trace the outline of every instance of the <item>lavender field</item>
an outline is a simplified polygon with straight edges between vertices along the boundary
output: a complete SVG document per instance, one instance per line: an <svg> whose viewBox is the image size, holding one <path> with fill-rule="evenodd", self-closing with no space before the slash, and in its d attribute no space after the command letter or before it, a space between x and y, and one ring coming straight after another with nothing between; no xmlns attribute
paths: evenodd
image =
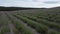
<svg viewBox="0 0 60 34"><path fill-rule="evenodd" d="M34 10L30 9L31 10L27 9L29 10L24 10L10 11L0 11L0 34L60 34L60 11L54 11L56 10L52 11L54 10L49 11L50 9L47 10L47 9L42 10L38 9L32 9Z"/></svg>

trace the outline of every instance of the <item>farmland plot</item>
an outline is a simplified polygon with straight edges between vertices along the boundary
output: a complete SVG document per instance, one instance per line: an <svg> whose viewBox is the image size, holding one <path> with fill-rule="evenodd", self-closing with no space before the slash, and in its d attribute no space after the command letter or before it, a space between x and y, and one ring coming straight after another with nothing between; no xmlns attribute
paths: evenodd
<svg viewBox="0 0 60 34"><path fill-rule="evenodd" d="M39 12L38 10L38 12L34 11L36 12L32 11L34 12L30 11L32 12L27 11L23 10L25 11L20 10L22 11L0 11L0 34L60 34L60 18L59 14L56 13L52 14L47 14L43 12Z"/></svg>

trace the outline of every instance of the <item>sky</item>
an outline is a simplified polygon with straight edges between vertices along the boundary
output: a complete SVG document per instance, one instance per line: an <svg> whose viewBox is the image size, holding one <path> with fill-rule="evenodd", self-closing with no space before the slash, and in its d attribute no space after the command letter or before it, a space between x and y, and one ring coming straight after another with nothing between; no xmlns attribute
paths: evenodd
<svg viewBox="0 0 60 34"><path fill-rule="evenodd" d="M28 7L39 8L43 8L41 7L46 8L48 8L60 6L60 0L0 0L0 6L4 6L9 7L11 6L16 7Z"/></svg>

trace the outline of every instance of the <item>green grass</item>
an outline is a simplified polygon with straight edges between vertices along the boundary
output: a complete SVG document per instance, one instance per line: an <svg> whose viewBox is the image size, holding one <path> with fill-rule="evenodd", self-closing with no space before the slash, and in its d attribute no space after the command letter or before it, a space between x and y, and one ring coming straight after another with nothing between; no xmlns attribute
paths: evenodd
<svg viewBox="0 0 60 34"><path fill-rule="evenodd" d="M2 27L2 28L0 32L0 34L4 34L10 32L10 29L6 26Z"/></svg>

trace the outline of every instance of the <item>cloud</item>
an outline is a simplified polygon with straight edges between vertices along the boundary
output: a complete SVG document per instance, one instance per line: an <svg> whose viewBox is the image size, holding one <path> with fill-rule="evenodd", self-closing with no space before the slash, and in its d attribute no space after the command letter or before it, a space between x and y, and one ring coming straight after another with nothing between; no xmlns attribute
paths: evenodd
<svg viewBox="0 0 60 34"><path fill-rule="evenodd" d="M60 2L54 1L47 1L43 3L50 4L55 4Z"/></svg>
<svg viewBox="0 0 60 34"><path fill-rule="evenodd" d="M36 8L44 7L48 7L46 8L50 7L53 7L60 6L60 2L59 4L60 0L0 0L0 6L11 6L24 7L38 7Z"/></svg>

